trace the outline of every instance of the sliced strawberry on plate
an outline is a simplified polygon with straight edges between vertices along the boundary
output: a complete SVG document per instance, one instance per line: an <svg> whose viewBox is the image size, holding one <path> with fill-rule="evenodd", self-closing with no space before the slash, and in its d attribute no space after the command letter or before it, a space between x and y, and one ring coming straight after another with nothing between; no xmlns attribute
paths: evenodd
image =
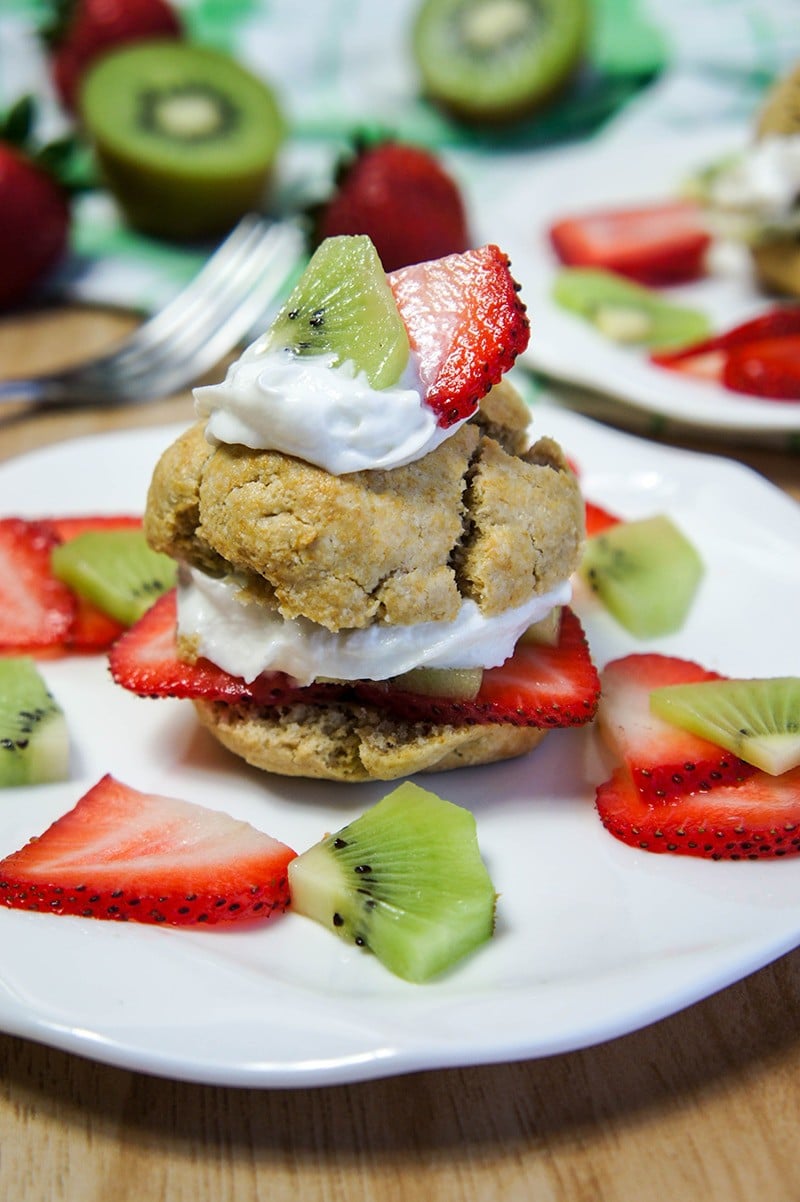
<svg viewBox="0 0 800 1202"><path fill-rule="evenodd" d="M61 541L65 542L88 531L124 529L139 529L142 524L141 516L129 514L83 514L81 515L51 516L46 519L48 523L55 531Z"/></svg>
<svg viewBox="0 0 800 1202"><path fill-rule="evenodd" d="M508 258L493 244L481 248L408 267L390 274L388 279L418 361L421 381L426 390L426 403L436 412L439 425L446 428L476 412L480 400L513 364L517 356L526 348L529 336L529 322L524 305L518 296L519 288L510 274Z"/></svg>
<svg viewBox="0 0 800 1202"><path fill-rule="evenodd" d="M50 573L50 556L52 549L59 541L50 524L13 517L0 520L0 653L21 653L44 654L61 652L75 615L76 604L72 592Z"/></svg>
<svg viewBox="0 0 800 1202"><path fill-rule="evenodd" d="M568 266L598 268L615 272L645 285L660 286L699 279L705 272L705 259L712 239L704 224L700 207L688 201L670 201L629 209L602 210L567 216L552 225L549 232L552 245L561 262Z"/></svg>
<svg viewBox="0 0 800 1202"><path fill-rule="evenodd" d="M729 353L722 372L722 381L725 387L736 392L770 398L775 401L800 401L800 335L758 339L734 348Z"/></svg>
<svg viewBox="0 0 800 1202"><path fill-rule="evenodd" d="M580 725L592 719L596 710L599 693L599 679L591 659L583 630L575 613L564 607L559 642L555 645L519 642L511 658L502 665L484 672L479 692L473 700L457 700L410 693L382 683L358 682L357 693L395 716L414 721L431 721L456 725L468 723L506 723L520 726L557 727Z"/></svg>
<svg viewBox="0 0 800 1202"><path fill-rule="evenodd" d="M585 520L587 537L591 537L619 523L622 519L618 516L599 504L585 500Z"/></svg>
<svg viewBox="0 0 800 1202"><path fill-rule="evenodd" d="M11 908L116 920L177 925L208 924L271 916L289 905L287 868L295 853L283 843L224 813L170 797L140 792L107 774L75 806L38 837L0 861L0 902Z"/></svg>
<svg viewBox="0 0 800 1202"><path fill-rule="evenodd" d="M629 773L644 801L659 803L690 791L706 792L723 784L736 784L753 774L755 768L722 748L668 723L651 711L648 696L653 689L669 685L721 679L719 674L707 670L693 661L654 653L627 655L608 664L601 674L602 695L598 710L598 728L608 747Z"/></svg>
<svg viewBox="0 0 800 1202"><path fill-rule="evenodd" d="M757 770L739 785L721 785L708 792L681 793L660 804L649 803L643 798L626 768L620 768L597 789L596 804L601 821L609 832L627 844L649 852L681 854L717 860L761 860L800 854L800 767L775 778Z"/></svg>

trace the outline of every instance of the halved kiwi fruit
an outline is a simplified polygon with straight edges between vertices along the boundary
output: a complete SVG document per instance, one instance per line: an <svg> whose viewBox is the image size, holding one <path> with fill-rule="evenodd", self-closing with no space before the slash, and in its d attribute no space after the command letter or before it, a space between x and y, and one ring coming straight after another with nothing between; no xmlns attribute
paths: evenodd
<svg viewBox="0 0 800 1202"><path fill-rule="evenodd" d="M243 213L260 207L284 132L284 122L276 99L269 86L239 65L233 58L209 48L170 40L143 41L107 54L88 72L81 89L80 114L105 180L132 225L147 233L179 240L215 235L230 227Z"/></svg>
<svg viewBox="0 0 800 1202"><path fill-rule="evenodd" d="M53 573L77 593L125 626L129 626L145 613L159 596L175 584L177 568L175 561L150 547L141 529L111 529L107 530L87 530L53 549L51 560Z"/></svg>
<svg viewBox="0 0 800 1202"><path fill-rule="evenodd" d="M49 691L33 659L29 657L0 658L0 787L11 787L59 781L67 778L69 770L69 735L64 713Z"/></svg>
<svg viewBox="0 0 800 1202"><path fill-rule="evenodd" d="M414 23L412 47L425 89L430 98L463 119L479 122L502 122L516 119L542 105L567 82L580 63L587 42L589 6L585 0L423 0Z"/></svg>
<svg viewBox="0 0 800 1202"><path fill-rule="evenodd" d="M662 350L679 348L701 340L711 333L711 323L702 311L667 301L661 294L606 270L576 267L563 269L555 278L552 294L556 303L589 321L604 335L616 342Z"/></svg>

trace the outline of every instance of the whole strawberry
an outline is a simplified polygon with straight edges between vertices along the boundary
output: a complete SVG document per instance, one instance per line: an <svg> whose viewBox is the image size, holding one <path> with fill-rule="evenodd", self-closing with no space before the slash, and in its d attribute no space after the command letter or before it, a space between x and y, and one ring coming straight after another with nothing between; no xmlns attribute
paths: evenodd
<svg viewBox="0 0 800 1202"><path fill-rule="evenodd" d="M385 271L389 272L410 265L466 250L469 244L465 206L458 187L433 154L423 149L393 141L385 141L373 146L360 148L353 159L341 169L334 194L321 209L316 233L319 239L340 234L368 234L376 247Z"/></svg>
<svg viewBox="0 0 800 1202"><path fill-rule="evenodd" d="M54 167L66 149L65 143L36 149L31 144L33 107L27 97L12 108L0 125L0 263L0 310L22 301L55 266L66 252L70 225L70 209L68 191L60 181Z"/></svg>
<svg viewBox="0 0 800 1202"><path fill-rule="evenodd" d="M52 0L52 17L42 32L49 51L51 72L61 101L68 110L75 111L81 80L88 67L101 55L123 44L150 38L176 38L182 36L182 27L178 16L166 0Z"/></svg>

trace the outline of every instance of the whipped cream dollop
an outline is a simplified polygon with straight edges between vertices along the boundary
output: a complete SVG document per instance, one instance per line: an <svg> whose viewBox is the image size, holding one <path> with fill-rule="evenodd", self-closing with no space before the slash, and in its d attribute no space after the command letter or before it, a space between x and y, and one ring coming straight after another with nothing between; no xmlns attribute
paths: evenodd
<svg viewBox="0 0 800 1202"><path fill-rule="evenodd" d="M258 604L240 601L241 583L234 577L214 579L195 569L181 569L178 587L178 634L192 638L196 652L233 675L251 681L265 671L282 671L304 686L321 677L349 680L383 680L417 667L452 668L497 667L510 657L521 634L533 623L545 617L554 606L567 604L571 596L570 581L496 616L485 616L474 601L464 600L454 620L425 622L406 626L381 623L335 633L302 617L288 620Z"/></svg>
<svg viewBox="0 0 800 1202"><path fill-rule="evenodd" d="M223 382L194 389L197 416L206 417L206 437L213 443L238 443L257 450L273 450L300 458L337 476L362 470L391 469L415 461L437 447L458 428L459 423L445 429L437 425L436 414L425 404L414 353L396 386L376 390L351 360L338 364L335 352L299 356L284 348L269 347L267 335L253 342L229 368Z"/></svg>
<svg viewBox="0 0 800 1202"><path fill-rule="evenodd" d="M800 196L800 135L777 136L773 135L759 140L714 173L709 190L711 203L721 208L745 211L766 220L786 217L797 207Z"/></svg>

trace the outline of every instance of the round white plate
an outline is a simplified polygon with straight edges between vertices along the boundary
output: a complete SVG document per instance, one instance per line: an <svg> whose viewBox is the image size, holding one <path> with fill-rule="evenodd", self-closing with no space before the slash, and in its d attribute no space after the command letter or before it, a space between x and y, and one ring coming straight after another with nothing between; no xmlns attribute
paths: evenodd
<svg viewBox="0 0 800 1202"><path fill-rule="evenodd" d="M513 762L419 779L476 814L482 851L500 895L497 933L491 943L444 978L416 987L392 977L376 960L297 914L245 929L176 930L7 910L0 911L0 1029L119 1066L205 1083L277 1087L339 1083L415 1070L529 1058L578 1048L634 1030L740 978L800 943L800 862L714 863L633 851L604 832L592 808L596 763L589 731L553 732L536 752ZM556 436L581 468L587 495L630 517L666 510L691 535L708 567L696 604L682 632L649 646L693 657L731 675L800 673L796 626L800 581L800 509L761 478L734 464L651 445L541 404L535 409L535 430ZM3 791L0 801L0 856L10 853L68 809L107 771L129 783L228 811L302 850L386 794L391 785L338 786L271 777L246 768L199 731L188 703L140 700L111 684L103 657L42 661L42 672L68 715L74 746L72 778L64 784ZM74 440L9 461L0 467L0 514L140 511L155 458L177 431L163 428ZM599 665L638 646L580 590L574 598Z"/></svg>
<svg viewBox="0 0 800 1202"><path fill-rule="evenodd" d="M521 361L547 376L621 402L618 416L624 425L624 405L682 424L736 434L800 433L800 402L784 402L740 395L710 382L696 381L650 364L642 349L621 346L603 335L590 323L556 305L551 298L552 283L561 267L549 245L548 230L554 221L569 214L605 207L620 208L665 200L677 195L684 181L696 170L745 145L747 130L723 134L685 130L680 137L671 133L647 142L619 137L530 157L527 162L507 156L468 168L467 179L477 227L477 240L496 242L509 254L531 317L531 341ZM714 257L713 272L701 281L665 291L667 297L707 312L714 330L722 330L768 309L771 302L756 290L746 255L730 246Z"/></svg>

